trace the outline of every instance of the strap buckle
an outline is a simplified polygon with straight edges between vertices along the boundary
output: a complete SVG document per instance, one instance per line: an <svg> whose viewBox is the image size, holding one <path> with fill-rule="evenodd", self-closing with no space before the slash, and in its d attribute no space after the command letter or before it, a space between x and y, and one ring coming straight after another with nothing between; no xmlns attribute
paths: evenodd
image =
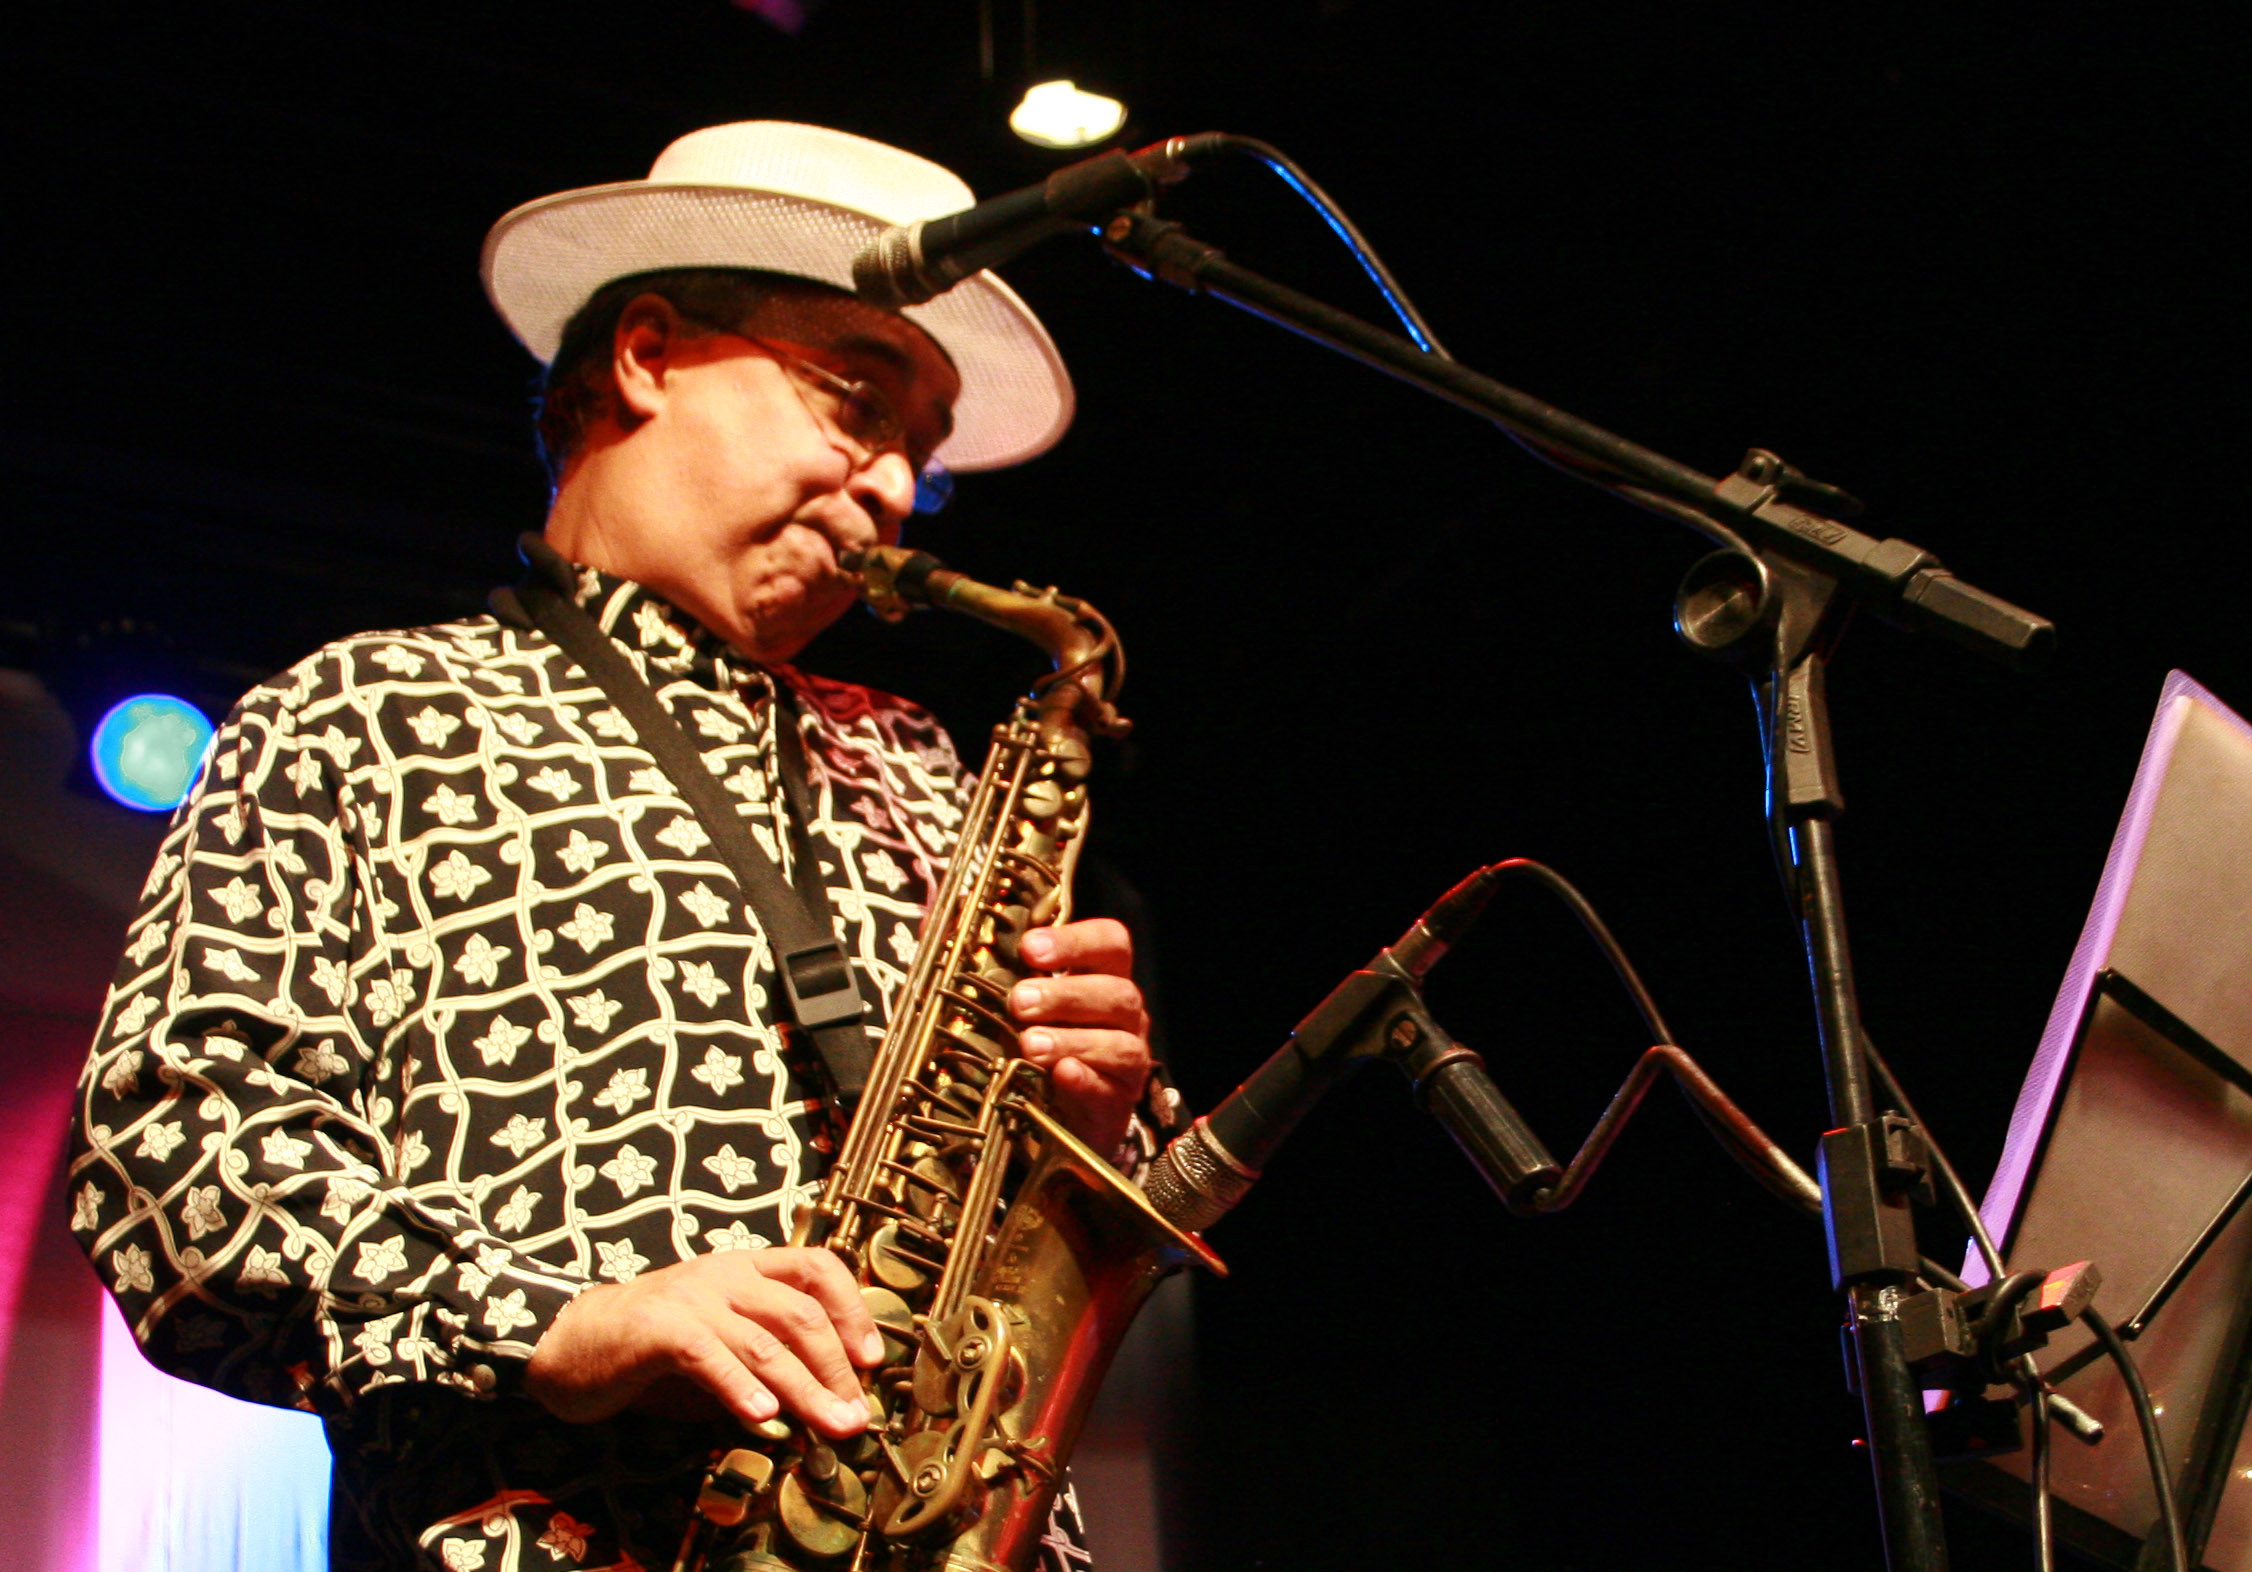
<svg viewBox="0 0 2252 1572"><path fill-rule="evenodd" d="M808 1031L862 1019L866 1009L855 983L853 973L840 945L833 941L781 955L778 970L796 1022Z"/></svg>

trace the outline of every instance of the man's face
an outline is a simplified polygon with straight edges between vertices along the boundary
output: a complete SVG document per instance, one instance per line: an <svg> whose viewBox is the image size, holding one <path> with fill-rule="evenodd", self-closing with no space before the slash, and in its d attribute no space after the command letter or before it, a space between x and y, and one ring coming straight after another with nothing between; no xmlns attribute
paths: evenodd
<svg viewBox="0 0 2252 1572"><path fill-rule="evenodd" d="M912 507L917 469L948 433L959 378L936 343L906 319L835 292L783 287L731 332L686 332L666 304L649 296L628 306L617 333L619 432L584 470L567 477L557 499L558 522L575 509L591 517L559 549L646 584L746 654L763 661L788 660L851 604L856 590L837 565L841 553L896 538ZM873 452L844 408L833 379L865 383L898 414L901 436ZM572 480L592 481L573 499Z"/></svg>

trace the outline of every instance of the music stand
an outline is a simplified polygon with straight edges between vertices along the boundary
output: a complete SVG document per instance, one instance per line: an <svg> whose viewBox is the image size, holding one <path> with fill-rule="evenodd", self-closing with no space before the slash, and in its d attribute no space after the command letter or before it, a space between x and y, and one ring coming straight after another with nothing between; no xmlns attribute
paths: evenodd
<svg viewBox="0 0 2252 1572"><path fill-rule="evenodd" d="M2165 1437L2191 1560L2219 1572L2252 1572L2252 1452L2243 1438L2252 1391L2252 1106L2252 727L2182 672L2170 673L2095 899L2020 1097L1982 1213L2010 1269L2093 1259L2104 1273L2096 1305L2118 1325L2145 1376ZM2036 1357L2056 1388L2104 1423L2109 1435L2095 1448L2059 1441L2051 1465L2058 1538L2113 1567L2162 1565L2143 1549L2157 1522L2156 1500L2121 1379L2077 1322ZM2024 1514L2025 1454L1947 1466L1948 1487L2017 1517ZM1975 1284L1987 1276L1975 1254L1965 1275Z"/></svg>

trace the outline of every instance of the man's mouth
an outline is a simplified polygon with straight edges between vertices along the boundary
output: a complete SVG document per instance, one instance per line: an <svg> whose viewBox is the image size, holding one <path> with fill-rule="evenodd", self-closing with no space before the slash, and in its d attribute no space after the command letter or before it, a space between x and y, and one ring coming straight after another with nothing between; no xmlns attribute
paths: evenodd
<svg viewBox="0 0 2252 1572"><path fill-rule="evenodd" d="M801 518L793 521L806 530L822 544L827 561L826 566L829 573L839 575L842 571L840 561L852 548L852 544L833 526L817 518Z"/></svg>

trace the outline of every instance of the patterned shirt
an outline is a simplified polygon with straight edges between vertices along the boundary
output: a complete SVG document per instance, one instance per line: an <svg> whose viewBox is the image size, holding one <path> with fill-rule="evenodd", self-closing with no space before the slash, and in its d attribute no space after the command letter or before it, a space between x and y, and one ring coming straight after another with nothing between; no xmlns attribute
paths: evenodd
<svg viewBox="0 0 2252 1572"><path fill-rule="evenodd" d="M154 1363L218 1390L321 1412L337 1459L335 1564L497 1569L668 1565L716 1428L631 1415L599 1425L562 1425L521 1394L522 1369L542 1331L579 1290L710 1252L780 1243L817 1184L836 1133L800 1034L775 1026L773 956L706 831L599 689L541 634L481 618L335 642L241 701L153 867L80 1090L71 1184L73 1225ZM579 568L576 597L656 688L767 853L792 869L773 727L798 724L806 741L814 850L864 995L889 1007L914 953L917 925L961 823L962 768L934 719L900 699L744 660L642 587Z"/></svg>

